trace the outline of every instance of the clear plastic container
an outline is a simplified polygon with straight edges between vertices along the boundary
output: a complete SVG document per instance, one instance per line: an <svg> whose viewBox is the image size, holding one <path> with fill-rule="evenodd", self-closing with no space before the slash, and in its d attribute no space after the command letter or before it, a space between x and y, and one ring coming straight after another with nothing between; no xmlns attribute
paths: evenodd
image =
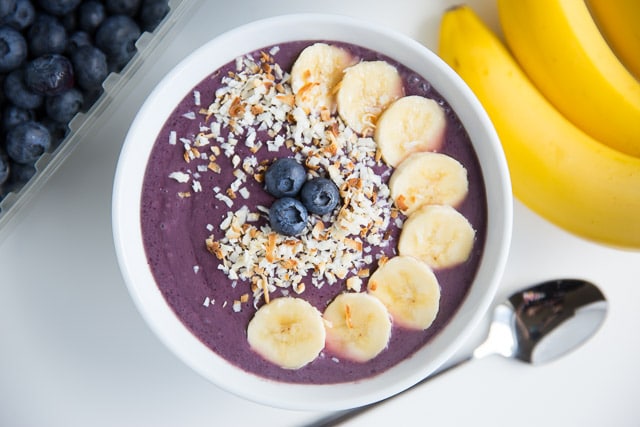
<svg viewBox="0 0 640 427"><path fill-rule="evenodd" d="M100 122L103 117L107 117L111 109L118 108L117 100L127 83L131 81L143 62L154 55L172 35L176 28L183 19L187 19L192 9L198 2L190 0L169 0L170 11L152 33L144 32L136 42L137 52L125 67L118 73L111 73L103 83L104 92L87 112L77 114L69 124L70 132L62 143L53 151L42 155L35 164L37 172L26 184L17 191L9 193L0 203L0 237L10 229L10 224L35 195L41 190L43 186L52 175L64 162L78 145L91 136L93 126Z"/></svg>

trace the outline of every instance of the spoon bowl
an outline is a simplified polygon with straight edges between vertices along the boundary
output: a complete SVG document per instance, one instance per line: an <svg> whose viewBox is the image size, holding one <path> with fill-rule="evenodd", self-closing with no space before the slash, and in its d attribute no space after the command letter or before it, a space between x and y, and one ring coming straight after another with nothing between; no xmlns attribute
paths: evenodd
<svg viewBox="0 0 640 427"><path fill-rule="evenodd" d="M534 365L544 364L564 355L581 345L599 329L605 319L608 305L604 295L597 286L590 282L580 279L558 279L544 282L516 292L495 306L487 337L472 353L451 365L434 373L404 392L415 388L468 361L492 355L498 355ZM363 412L389 400L390 398L379 402L351 410L335 413L307 427L329 427L337 425Z"/></svg>
<svg viewBox="0 0 640 427"><path fill-rule="evenodd" d="M515 293L506 300L495 307L487 339L475 349L471 358L479 358L491 354L497 354L536 365L549 362L576 348L594 334L604 320L607 310L606 298L594 284L580 279L560 279L545 282Z"/></svg>

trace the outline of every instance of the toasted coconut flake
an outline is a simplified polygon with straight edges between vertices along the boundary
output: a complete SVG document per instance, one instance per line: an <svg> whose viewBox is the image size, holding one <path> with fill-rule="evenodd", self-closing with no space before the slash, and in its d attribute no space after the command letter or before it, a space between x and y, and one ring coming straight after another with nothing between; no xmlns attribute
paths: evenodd
<svg viewBox="0 0 640 427"><path fill-rule="evenodd" d="M268 304L270 301L270 295L269 291L268 282L267 280L263 275L260 280L261 285L261 289L262 289L265 301Z"/></svg>
<svg viewBox="0 0 640 427"><path fill-rule="evenodd" d="M353 239L351 238L346 238L344 242L345 242L346 246L350 248L360 252L363 248L363 244L362 241Z"/></svg>
<svg viewBox="0 0 640 427"><path fill-rule="evenodd" d="M361 287L363 282L361 278L357 276L350 276L346 281L346 287L348 290L352 290L356 292L360 292L361 291Z"/></svg>
<svg viewBox="0 0 640 427"><path fill-rule="evenodd" d="M304 283L302 282L298 282L300 283L296 283L293 288L295 293L298 294L302 294L305 290L306 287Z"/></svg>
<svg viewBox="0 0 640 427"><path fill-rule="evenodd" d="M265 249L266 253L266 260L271 263L275 261L276 259L275 253L276 247L276 241L277 237L276 233L273 233L273 232L268 235L267 244Z"/></svg>

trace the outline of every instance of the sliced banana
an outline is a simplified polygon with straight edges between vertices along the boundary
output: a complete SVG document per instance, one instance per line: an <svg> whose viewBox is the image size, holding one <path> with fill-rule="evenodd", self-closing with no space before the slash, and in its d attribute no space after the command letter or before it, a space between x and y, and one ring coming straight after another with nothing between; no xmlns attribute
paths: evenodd
<svg viewBox="0 0 640 427"><path fill-rule="evenodd" d="M368 283L368 292L382 302L387 308L395 324L408 329L421 330L427 329L433 322L439 310L440 300L440 288L437 278L430 267L416 258L406 256L395 256L379 267L371 276Z"/></svg>
<svg viewBox="0 0 640 427"><path fill-rule="evenodd" d="M390 194L396 206L407 215L411 214L424 204L448 205L456 207L466 196L468 192L468 180L466 168L454 158L445 154L432 152L413 153L399 164L392 174L389 183Z"/></svg>
<svg viewBox="0 0 640 427"><path fill-rule="evenodd" d="M335 88L342 78L345 69L355 63L356 58L346 49L324 43L316 43L305 48L300 54L293 65L290 75L292 89L295 96L295 103L308 113L317 112L327 108L332 114L336 111Z"/></svg>
<svg viewBox="0 0 640 427"><path fill-rule="evenodd" d="M468 220L453 207L446 205L424 205L407 218L403 226L398 243L398 251L400 255L412 256L421 260L434 269L441 269L455 266L467 260L471 252L475 238L475 232Z"/></svg>
<svg viewBox="0 0 640 427"><path fill-rule="evenodd" d="M291 297L282 297L273 300L259 309L249 323L247 331L249 346L265 359L285 369L299 369L315 359L324 347L326 334L324 324L321 313L313 306L303 299Z"/></svg>
<svg viewBox="0 0 640 427"><path fill-rule="evenodd" d="M326 326L326 341L327 349L341 357L358 362L365 362L374 358L387 347L391 333L391 321L386 307L377 299L365 293L342 293L333 300L327 307L323 315Z"/></svg>
<svg viewBox="0 0 640 427"><path fill-rule="evenodd" d="M345 123L358 133L367 136L373 135L378 117L392 102L404 95L404 90L402 80L396 68L385 61L363 61L346 69L337 93L337 103L338 113Z"/></svg>
<svg viewBox="0 0 640 427"><path fill-rule="evenodd" d="M446 117L443 109L435 100L420 96L405 96L392 103L380 116L377 122L374 138L381 152L382 158L386 163L394 167L396 166L411 153L425 151L438 151L443 144L446 126Z"/></svg>

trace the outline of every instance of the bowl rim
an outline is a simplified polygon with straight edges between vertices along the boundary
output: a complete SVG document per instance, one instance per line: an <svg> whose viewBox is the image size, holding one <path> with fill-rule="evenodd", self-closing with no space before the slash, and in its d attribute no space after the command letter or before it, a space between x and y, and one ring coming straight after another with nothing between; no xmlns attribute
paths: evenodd
<svg viewBox="0 0 640 427"><path fill-rule="evenodd" d="M114 179L112 201L112 230L118 263L127 288L139 312L158 338L180 359L198 373L223 389L243 398L274 407L296 410L338 410L360 406L384 399L406 389L433 372L455 354L490 308L506 265L512 232L513 202L507 163L496 132L487 114L476 97L460 77L432 51L412 38L380 25L341 15L314 13L296 13L265 18L242 25L213 38L190 54L177 65L156 85L143 104L131 124L120 153ZM387 55L426 77L456 112L467 129L480 163L487 190L487 229L484 253L474 281L458 312L435 337L412 356L377 376L351 383L316 385L281 383L248 373L220 357L191 334L167 304L153 279L142 244L139 216L131 211L139 208L139 198L145 167L140 167L140 159L147 159L156 138L140 138L149 134L149 122L161 127L179 100L208 74L242 54L286 41L307 40L338 40L371 48Z"/></svg>

